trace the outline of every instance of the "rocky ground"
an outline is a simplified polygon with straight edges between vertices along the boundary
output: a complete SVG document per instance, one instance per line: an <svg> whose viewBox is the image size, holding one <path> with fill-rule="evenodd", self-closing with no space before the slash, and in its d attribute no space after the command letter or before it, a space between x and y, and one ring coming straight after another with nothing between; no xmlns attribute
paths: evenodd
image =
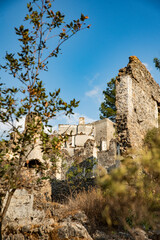
<svg viewBox="0 0 160 240"><path fill-rule="evenodd" d="M8 226L6 225L3 230L3 240L63 240L121 240L150 240L148 239L156 240L160 240L160 231L152 232L147 233L140 229L135 229L134 232L135 237L134 238L128 233L120 229L114 230L116 229L108 229L107 226L100 226L96 229L91 225L86 215L82 212L77 210L73 211L67 211L66 206L58 203L52 203L48 208L48 218L44 219L41 224L34 225L36 224L21 225L13 223Z"/></svg>

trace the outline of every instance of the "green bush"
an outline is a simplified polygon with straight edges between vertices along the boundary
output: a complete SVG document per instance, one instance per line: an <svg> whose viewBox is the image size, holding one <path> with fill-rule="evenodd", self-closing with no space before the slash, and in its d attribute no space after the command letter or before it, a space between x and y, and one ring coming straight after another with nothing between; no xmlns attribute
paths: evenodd
<svg viewBox="0 0 160 240"><path fill-rule="evenodd" d="M160 137L156 137L150 144L150 149L142 154L139 158L136 159L126 158L123 162L120 167L112 171L110 175L102 170L99 175L98 182L102 190L103 195L106 199L106 204L104 212L103 210L103 215L106 219L108 225L116 226L117 225L123 227L131 232L133 227L142 227L146 229L153 228L160 222L160 158Z"/></svg>
<svg viewBox="0 0 160 240"><path fill-rule="evenodd" d="M148 131L145 137L144 141L144 145L148 147L149 148L151 148L154 143L157 139L159 135L160 131L160 129L155 127L155 128L152 129Z"/></svg>

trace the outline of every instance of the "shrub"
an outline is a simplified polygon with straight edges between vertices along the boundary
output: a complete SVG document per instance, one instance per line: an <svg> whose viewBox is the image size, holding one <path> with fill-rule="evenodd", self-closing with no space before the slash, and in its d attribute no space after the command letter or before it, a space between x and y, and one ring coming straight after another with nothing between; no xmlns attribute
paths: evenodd
<svg viewBox="0 0 160 240"><path fill-rule="evenodd" d="M105 217L108 225L118 226L122 226L133 234L132 227L143 227L148 229L150 227L156 227L156 225L160 220L160 216L157 215L160 210L160 138L158 137L151 143L150 148L147 152L142 154L140 158L134 160L130 158L126 158L119 168L112 171L110 175L107 174L102 171L100 173L98 181L104 196L107 199L105 209L103 212L103 217Z"/></svg>
<svg viewBox="0 0 160 240"><path fill-rule="evenodd" d="M153 135L153 139L150 143L148 150L140 154L138 158L126 157L122 162L120 167L113 170L108 175L104 169L100 169L97 181L100 188L94 189L80 193L74 198L70 198L67 207L70 209L77 209L85 212L89 219L92 225L97 226L105 222L110 226L117 227L122 227L130 232L135 239L135 233L133 229L137 227L143 228L144 230L155 229L158 225L160 221L160 137Z"/></svg>
<svg viewBox="0 0 160 240"><path fill-rule="evenodd" d="M154 142L157 138L160 132L160 129L155 127L155 128L149 130L146 135L144 141L144 145L148 147L149 148L153 147L152 146L152 144L154 144Z"/></svg>

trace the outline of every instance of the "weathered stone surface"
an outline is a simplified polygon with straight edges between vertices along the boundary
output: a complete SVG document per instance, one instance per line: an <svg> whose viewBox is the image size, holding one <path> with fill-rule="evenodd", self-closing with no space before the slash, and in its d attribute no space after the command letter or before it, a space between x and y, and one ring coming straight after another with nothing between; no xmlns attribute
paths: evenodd
<svg viewBox="0 0 160 240"><path fill-rule="evenodd" d="M75 222L70 222L66 221L68 222L64 222L58 230L58 237L63 240L67 239L71 239L76 237L82 239L93 240L89 234L86 229L82 224Z"/></svg>
<svg viewBox="0 0 160 240"><path fill-rule="evenodd" d="M33 239L38 240L47 240L54 239L51 237L53 233L56 228L56 227L49 225L45 224L34 225L16 226L7 226L3 233L3 240L29 240Z"/></svg>
<svg viewBox="0 0 160 240"><path fill-rule="evenodd" d="M136 228L136 230L135 228L133 232L136 240L152 240L148 238L147 233L143 230L139 228Z"/></svg>
<svg viewBox="0 0 160 240"><path fill-rule="evenodd" d="M52 216L54 220L54 223L48 222L47 220L41 223L37 224L33 224L19 225L11 224L6 227L3 232L4 239L7 240L16 240L14 239L23 240L38 239L49 240L53 239L60 240L72 239L77 240L92 240L92 239L86 228L89 224L88 218L87 217L83 212L75 210L76 211L71 211L67 212L66 207L63 205L58 204L54 206L53 207L52 211Z"/></svg>
<svg viewBox="0 0 160 240"><path fill-rule="evenodd" d="M42 143L40 139L39 129L40 131L41 129L41 119L38 115L37 113L33 112L29 113L26 117L25 122L25 130L24 130L25 132L28 126L28 124L35 123L39 125L38 131L34 134L34 138L32 144L30 144L28 145L26 150L27 152L27 159L28 161L37 159L37 160L41 162L41 163L44 162L43 157L43 153L41 149ZM32 145L34 145L34 149L33 147Z"/></svg>
<svg viewBox="0 0 160 240"><path fill-rule="evenodd" d="M16 190L12 198L5 218L3 223L4 225L11 224L21 225L36 224L42 223L43 221L47 221L46 217L48 205L51 200L51 186L50 181L46 180L44 180L38 181L40 175L36 175L36 170L34 169L29 170L31 169L24 168L23 175L22 184L21 188ZM6 198L4 198L3 207L5 204Z"/></svg>
<svg viewBox="0 0 160 240"><path fill-rule="evenodd" d="M92 238L95 240L135 240L129 233L120 231L107 231L107 229L105 229L105 231L100 230L96 230L93 235ZM143 240L142 238L141 240Z"/></svg>
<svg viewBox="0 0 160 240"><path fill-rule="evenodd" d="M94 238L94 240L107 240L108 238L107 234L104 232L97 230L96 231L93 236Z"/></svg>
<svg viewBox="0 0 160 240"><path fill-rule="evenodd" d="M24 236L22 235L24 234L13 234L15 235L10 234L10 235L3 238L5 240L25 240Z"/></svg>
<svg viewBox="0 0 160 240"><path fill-rule="evenodd" d="M119 71L119 75L116 79L116 98L117 118L116 116L117 126L118 141L120 145L121 152L125 152L128 147L136 148L140 148L143 144L143 140L147 131L154 127L158 127L158 107L160 103L160 87L154 80L149 72L146 68L140 61L137 57L134 56L129 58L129 62L127 66Z"/></svg>
<svg viewBox="0 0 160 240"><path fill-rule="evenodd" d="M78 211L76 209L75 213L74 211L69 214L67 214L67 216L62 217L59 221L60 226L58 230L58 235L60 239L80 239L89 240L93 240L89 233L88 232L86 227L89 225L89 221L87 217L84 212Z"/></svg>
<svg viewBox="0 0 160 240"><path fill-rule="evenodd" d="M94 132L95 140L97 145L100 146L102 141L106 141L106 150L110 149L109 148L110 142L114 137L115 129L115 125L110 119L106 118L105 119L99 120L92 123L94 127Z"/></svg>
<svg viewBox="0 0 160 240"><path fill-rule="evenodd" d="M109 149L105 151L101 151L97 152L97 157L99 166L101 166L105 168L106 170L111 167L111 166L115 164L117 145L116 141L113 138L111 141L110 139Z"/></svg>
<svg viewBox="0 0 160 240"><path fill-rule="evenodd" d="M7 213L5 220L7 223L10 222L16 222L19 224L28 224L28 222L32 222L33 224L38 223L39 223L44 219L45 215L44 211L36 210L38 209L33 209L33 205L34 197L33 193L31 194L30 194L24 189L17 189L13 196L9 207Z"/></svg>

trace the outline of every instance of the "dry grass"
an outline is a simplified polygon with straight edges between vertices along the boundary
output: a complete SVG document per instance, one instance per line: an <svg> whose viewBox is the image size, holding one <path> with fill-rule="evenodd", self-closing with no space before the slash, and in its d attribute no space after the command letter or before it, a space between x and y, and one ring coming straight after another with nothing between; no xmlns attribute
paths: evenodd
<svg viewBox="0 0 160 240"><path fill-rule="evenodd" d="M103 223L105 222L102 216L102 212L104 211L106 204L106 199L103 197L100 189L92 189L88 191L84 191L77 194L76 197L70 197L66 206L68 210L68 211L79 210L84 212L88 218L90 222L90 224L94 227L99 226Z"/></svg>

